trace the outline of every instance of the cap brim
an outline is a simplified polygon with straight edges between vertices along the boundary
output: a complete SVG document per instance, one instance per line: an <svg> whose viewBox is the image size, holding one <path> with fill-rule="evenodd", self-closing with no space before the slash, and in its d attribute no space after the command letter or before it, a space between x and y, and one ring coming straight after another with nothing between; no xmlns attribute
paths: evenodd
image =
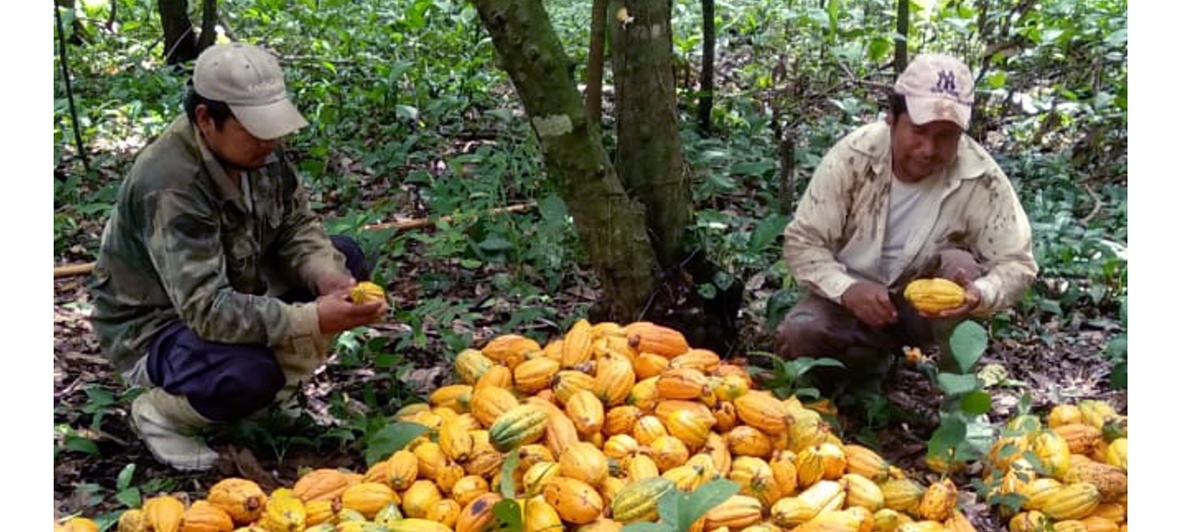
<svg viewBox="0 0 1200 532"><path fill-rule="evenodd" d="M287 98L266 105L248 106L230 105L233 114L251 135L263 140L273 140L295 132L308 125L307 121Z"/></svg>
<svg viewBox="0 0 1200 532"><path fill-rule="evenodd" d="M964 130L968 129L971 113L971 106L962 104L942 97L928 97L906 96L906 106L911 121L917 125L923 125L935 121L949 121L958 125Z"/></svg>

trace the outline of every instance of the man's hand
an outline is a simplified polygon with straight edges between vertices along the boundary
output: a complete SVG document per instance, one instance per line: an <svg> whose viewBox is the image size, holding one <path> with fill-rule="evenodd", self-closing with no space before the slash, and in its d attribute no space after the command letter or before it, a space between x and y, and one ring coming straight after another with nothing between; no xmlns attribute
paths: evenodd
<svg viewBox="0 0 1200 532"><path fill-rule="evenodd" d="M982 297L978 288L970 281L966 278L965 271L960 268L955 273L951 280L963 287L966 293L965 297L964 304L956 308L949 309L934 313L928 313L920 312L921 316L926 319L957 319L967 317L980 303Z"/></svg>
<svg viewBox="0 0 1200 532"><path fill-rule="evenodd" d="M861 321L873 327L881 327L895 322L898 318L897 310L892 303L887 289L882 285L867 281L858 281L851 285L842 295L842 304L848 309Z"/></svg>
<svg viewBox="0 0 1200 532"><path fill-rule="evenodd" d="M349 300L349 287L320 296L317 300L318 317L321 334L329 334L343 331L375 322L384 315L388 307L386 301L380 300L362 304L355 304Z"/></svg>
<svg viewBox="0 0 1200 532"><path fill-rule="evenodd" d="M348 275L330 273L323 275L316 280L317 295L321 296L352 288L356 285L357 281L352 277Z"/></svg>

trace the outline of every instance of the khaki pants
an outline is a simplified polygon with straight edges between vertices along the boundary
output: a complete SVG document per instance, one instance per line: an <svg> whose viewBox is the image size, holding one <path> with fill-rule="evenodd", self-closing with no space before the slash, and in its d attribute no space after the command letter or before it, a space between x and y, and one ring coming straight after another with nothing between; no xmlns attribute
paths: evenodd
<svg viewBox="0 0 1200 532"><path fill-rule="evenodd" d="M775 354L784 359L803 357L838 359L847 367L844 371L839 368L817 368L812 373L819 379L841 378L852 381L880 379L889 372L894 359L904 346L919 347L924 350L936 344L940 349L940 364L943 370L958 371L957 365L948 351L948 337L960 320L927 320L921 317L901 295L902 286L891 290L891 299L899 315L897 322L881 328L872 327L860 321L847 309L838 303L810 293L796 304L776 329ZM943 251L921 270L920 277L937 276L951 279L960 267L970 281L978 278L983 271L969 252L953 249Z"/></svg>

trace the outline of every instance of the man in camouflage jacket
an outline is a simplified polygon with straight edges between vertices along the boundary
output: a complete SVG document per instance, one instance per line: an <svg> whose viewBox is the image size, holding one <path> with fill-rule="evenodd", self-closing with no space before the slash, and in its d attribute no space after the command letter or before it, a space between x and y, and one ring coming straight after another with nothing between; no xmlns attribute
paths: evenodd
<svg viewBox="0 0 1200 532"><path fill-rule="evenodd" d="M797 206L793 220L785 230L784 256L792 275L810 291L786 316L776 331L776 353L783 358L828 357L840 360L850 372L825 372L875 386L903 346L922 347L939 344L943 369L956 369L944 347L951 328L969 316L985 316L1018 302L1039 271L1032 255L1031 227L1008 177L978 143L965 134L975 97L971 72L959 59L939 54L918 55L896 81L886 120L864 126L841 139L823 158ZM921 315L900 295L909 280L933 276L956 280L967 292L965 305L933 315Z"/></svg>
<svg viewBox="0 0 1200 532"><path fill-rule="evenodd" d="M114 210L103 232L98 261L88 285L96 303L91 317L103 351L132 384L151 388L134 400L130 414L139 434L157 459L182 470L208 469L218 457L205 443L185 434L200 426L244 417L291 393L324 361L332 335L376 321L387 310L384 302L356 305L347 300L348 290L371 274L361 251L349 238L330 239L308 205L307 192L280 150L280 139L308 124L287 97L283 74L275 59L261 48L238 43L211 46L198 57L185 104L186 112L140 153L121 187Z"/></svg>

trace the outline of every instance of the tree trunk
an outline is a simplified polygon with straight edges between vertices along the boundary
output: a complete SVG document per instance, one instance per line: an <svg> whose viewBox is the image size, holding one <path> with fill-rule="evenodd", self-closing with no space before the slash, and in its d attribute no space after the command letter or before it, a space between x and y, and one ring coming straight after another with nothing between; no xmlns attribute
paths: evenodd
<svg viewBox="0 0 1200 532"><path fill-rule="evenodd" d="M612 46L617 120L617 147L616 166L622 182L633 198L645 207L648 227L659 265L665 270L679 265L684 257L683 235L691 216L690 188L685 176L676 104L675 85L672 66L672 37L669 0L646 0L629 9L628 16L633 19L617 23L615 16L609 31Z"/></svg>
<svg viewBox="0 0 1200 532"><path fill-rule="evenodd" d="M714 89L713 85L714 81L715 31L715 15L714 0L702 0L703 38L702 46L701 89L698 110L700 131L703 136L709 136L711 132L711 114L713 106Z"/></svg>
<svg viewBox="0 0 1200 532"><path fill-rule="evenodd" d="M601 120L603 75L604 71L604 57L606 45L605 22L608 4L608 0L593 0L590 42L588 60L586 90L586 110L589 121L599 126Z"/></svg>
<svg viewBox="0 0 1200 532"><path fill-rule="evenodd" d="M598 125L587 121L583 104L568 69L569 61L541 3L535 0L476 0L475 4L481 20L491 36L503 69L508 73L531 120L552 184L565 199L604 291L603 312L609 320L628 322L637 318L654 290L657 272L641 206L630 200L603 148Z"/></svg>
<svg viewBox="0 0 1200 532"><path fill-rule="evenodd" d="M158 8L163 28L164 42L164 56L168 64L174 65L184 63L197 58L199 53L198 42L191 22L187 12L187 0L158 0Z"/></svg>
<svg viewBox="0 0 1200 532"><path fill-rule="evenodd" d="M216 35L215 29L217 18L217 4L216 0L204 0L203 5L203 11L201 29L198 45L198 53L215 43Z"/></svg>
<svg viewBox="0 0 1200 532"><path fill-rule="evenodd" d="M897 0L897 6L896 10L897 16L896 28L897 36L894 40L895 45L894 64L894 71L897 77L907 66L907 42L909 23L909 0Z"/></svg>

